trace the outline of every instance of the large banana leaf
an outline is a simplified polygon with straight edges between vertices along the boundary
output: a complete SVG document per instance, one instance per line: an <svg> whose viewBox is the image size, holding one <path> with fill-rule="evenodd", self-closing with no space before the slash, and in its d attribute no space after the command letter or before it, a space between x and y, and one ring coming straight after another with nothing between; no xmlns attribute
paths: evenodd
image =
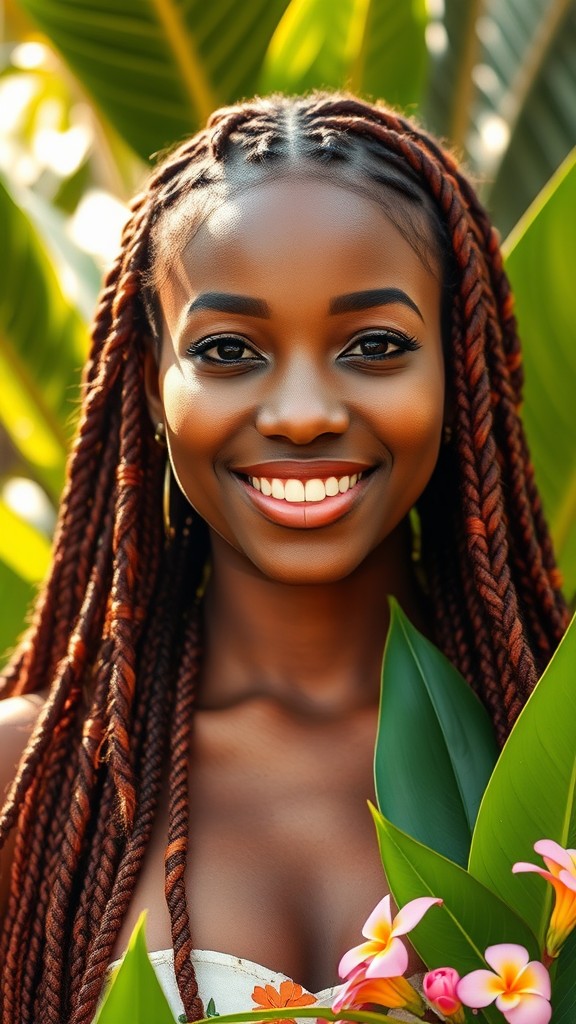
<svg viewBox="0 0 576 1024"><path fill-rule="evenodd" d="M508 232L576 142L576 5L573 0L473 0L465 5L461 0L445 0L444 24L449 45L433 64L425 107L427 123L463 147L470 163L488 181L484 191L491 212L503 233ZM503 148L494 150L492 158L486 151L486 139L501 132Z"/></svg>
<svg viewBox="0 0 576 1024"><path fill-rule="evenodd" d="M555 543L569 598L576 593L576 436L575 396L576 378L576 288L574 282L574 269L576 262L576 148L533 205L527 212L505 244L506 264L515 292L520 331L523 339L526 376L524 419L546 513Z"/></svg>
<svg viewBox="0 0 576 1024"><path fill-rule="evenodd" d="M553 887L535 874L512 874L510 868L515 861L540 863L540 859L533 851L534 842L549 838L565 848L573 849L576 843L576 694L574 686L576 667L576 623L575 619L522 712L503 750L484 795L473 836L469 864L469 872L519 913L532 929L542 949L553 901Z"/></svg>
<svg viewBox="0 0 576 1024"><path fill-rule="evenodd" d="M416 839L464 867L467 863L471 837L481 798L496 760L497 752L487 713L462 677L436 647L414 628L395 601L391 600L391 621L384 654L378 731L375 754L375 787L380 811L395 825Z"/></svg>
<svg viewBox="0 0 576 1024"><path fill-rule="evenodd" d="M0 284L0 377L2 384L0 419L33 475L56 500L63 481L64 464L72 417L77 405L77 385L86 345L86 329L77 311L64 296L49 257L39 235L0 179L0 233L5 251L11 255L4 261Z"/></svg>
<svg viewBox="0 0 576 1024"><path fill-rule="evenodd" d="M260 90L283 89L299 91L322 86L348 86L402 105L414 104L420 97L426 64L425 28L426 12L424 0L370 0L256 0L240 5L231 0L193 0L185 6L173 0L121 0L101 5L92 0L21 0L23 6L44 30L119 132L144 158L194 130L214 108Z"/></svg>
<svg viewBox="0 0 576 1024"><path fill-rule="evenodd" d="M417 103L421 96L427 61L425 34L427 15L424 0L367 0L292 0L277 28L266 56L261 83L263 91L280 90L290 92L300 92L316 87L347 88L405 107Z"/></svg>
<svg viewBox="0 0 576 1024"><path fill-rule="evenodd" d="M125 139L144 159L196 129L214 108L255 92L261 67L271 36L289 0L251 0L242 4L231 0L190 0L185 4L172 0L21 0L22 5L54 43L96 102Z"/></svg>

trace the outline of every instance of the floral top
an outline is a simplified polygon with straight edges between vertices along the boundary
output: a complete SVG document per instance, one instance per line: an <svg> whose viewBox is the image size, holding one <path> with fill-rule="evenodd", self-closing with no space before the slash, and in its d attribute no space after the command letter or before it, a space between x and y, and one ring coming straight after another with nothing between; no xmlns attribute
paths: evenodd
<svg viewBox="0 0 576 1024"><path fill-rule="evenodd" d="M207 1015L215 1016L242 1010L320 1005L329 1006L335 992L334 987L313 995L284 975L247 960L223 953L213 951L195 950L193 957L200 995ZM179 994L174 973L172 949L149 953L152 965L176 1019L184 1012ZM121 962L110 965L112 970Z"/></svg>
<svg viewBox="0 0 576 1024"><path fill-rule="evenodd" d="M199 991L207 1015L214 1016L251 1009L300 1007L317 1005L329 1007L336 993L335 987L311 995L302 986L284 975L247 960L219 952L196 950L193 956ZM149 953L155 972L176 1019L184 1012L178 991L174 974L172 949ZM394 1011L394 1018L403 1019L402 1011Z"/></svg>

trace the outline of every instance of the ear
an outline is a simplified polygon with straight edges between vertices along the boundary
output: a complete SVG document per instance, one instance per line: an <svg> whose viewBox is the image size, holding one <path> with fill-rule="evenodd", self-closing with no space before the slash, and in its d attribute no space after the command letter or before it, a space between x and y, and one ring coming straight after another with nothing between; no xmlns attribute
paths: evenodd
<svg viewBox="0 0 576 1024"><path fill-rule="evenodd" d="M160 388L160 380L159 369L156 355L150 346L146 346L144 357L144 384L147 403L153 426L156 427L158 423L164 423L165 419L164 408Z"/></svg>

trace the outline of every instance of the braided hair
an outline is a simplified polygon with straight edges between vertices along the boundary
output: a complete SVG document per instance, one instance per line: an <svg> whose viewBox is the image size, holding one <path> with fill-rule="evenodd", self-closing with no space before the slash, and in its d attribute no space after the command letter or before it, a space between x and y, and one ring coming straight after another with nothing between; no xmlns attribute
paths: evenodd
<svg viewBox="0 0 576 1024"><path fill-rule="evenodd" d="M132 205L119 256L107 275L94 321L92 348L84 374L82 414L55 537L52 567L25 636L0 680L0 696L50 691L0 816L0 845L15 831L8 910L0 931L1 1007L3 1024L89 1024L94 1015L111 955L149 843L167 756L170 762L170 805L165 887L172 927L177 982L188 1019L198 1019L203 1013L191 960L192 940L184 887L188 826L187 779L190 723L201 660L201 632L191 582L200 580L208 546L205 523L190 520L181 498L176 539L165 545L160 512L164 454L154 442L143 384L144 350L158 338L154 283L161 272L157 241L160 226L184 203L191 219L226 187L280 175L303 163L314 173L342 178L375 199L425 259L425 240L432 238L445 276L443 317L447 383L454 409L454 440L442 449L435 472L418 503L423 558L435 619L436 642L482 698L503 741L567 626L566 609L519 416L522 366L511 295L495 233L471 186L452 157L414 123L381 106L368 105L346 94L315 94L305 98L270 97L218 110L204 129L165 157Z"/></svg>

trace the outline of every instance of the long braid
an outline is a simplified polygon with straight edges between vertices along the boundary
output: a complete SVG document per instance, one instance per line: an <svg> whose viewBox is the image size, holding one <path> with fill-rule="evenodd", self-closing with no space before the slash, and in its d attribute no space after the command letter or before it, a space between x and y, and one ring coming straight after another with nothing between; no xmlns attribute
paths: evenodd
<svg viewBox="0 0 576 1024"><path fill-rule="evenodd" d="M93 925L89 961L80 984L72 1024L87 1024L91 1021L120 925L126 912L151 834L162 780L171 706L163 681L174 672L175 651L180 649L177 609L181 599L187 564L184 550L180 549L164 568L158 601L166 610L165 617L154 622L142 683L141 705L147 710L135 728L136 748L140 747L142 769L139 781L139 796L132 834L108 888L109 895L104 906L100 895L95 891L95 898L102 911Z"/></svg>
<svg viewBox="0 0 576 1024"><path fill-rule="evenodd" d="M83 410L54 541L52 569L23 640L0 681L0 696L50 690L0 818L0 846L16 828L8 911L0 932L2 1021L13 1024L42 1019L51 1024L89 1024L95 1012L106 973L152 833L168 753L171 759L166 894L171 919L177 981L186 1012L193 1020L203 1013L191 960L192 938L185 888L188 823L188 773L191 718L202 648L192 598L204 555L205 536L202 524L180 526L175 542L165 549L160 516L163 456L154 443L143 391L143 346L159 344L154 282L160 273L156 240L171 211L201 195L273 176L301 163L368 193L416 246L420 220L447 273L451 328L446 331L448 389L454 404L455 435L419 502L423 551L438 642L486 703L502 741L566 626L566 609L518 412L524 375L509 286L494 231L473 190L453 159L434 139L397 114L344 95L316 95L302 100L264 99L217 111L203 130L166 157L132 205L119 256L107 276L96 315L83 384Z"/></svg>
<svg viewBox="0 0 576 1024"><path fill-rule="evenodd" d="M193 947L185 888L185 874L188 844L189 814L188 770L192 717L200 658L200 652L197 619L193 616L187 635L187 641L177 683L172 730L170 777L170 807L168 844L165 855L165 892L171 919L176 979L188 1020L198 1020L204 1016L203 1007L198 995L198 988L191 958Z"/></svg>

